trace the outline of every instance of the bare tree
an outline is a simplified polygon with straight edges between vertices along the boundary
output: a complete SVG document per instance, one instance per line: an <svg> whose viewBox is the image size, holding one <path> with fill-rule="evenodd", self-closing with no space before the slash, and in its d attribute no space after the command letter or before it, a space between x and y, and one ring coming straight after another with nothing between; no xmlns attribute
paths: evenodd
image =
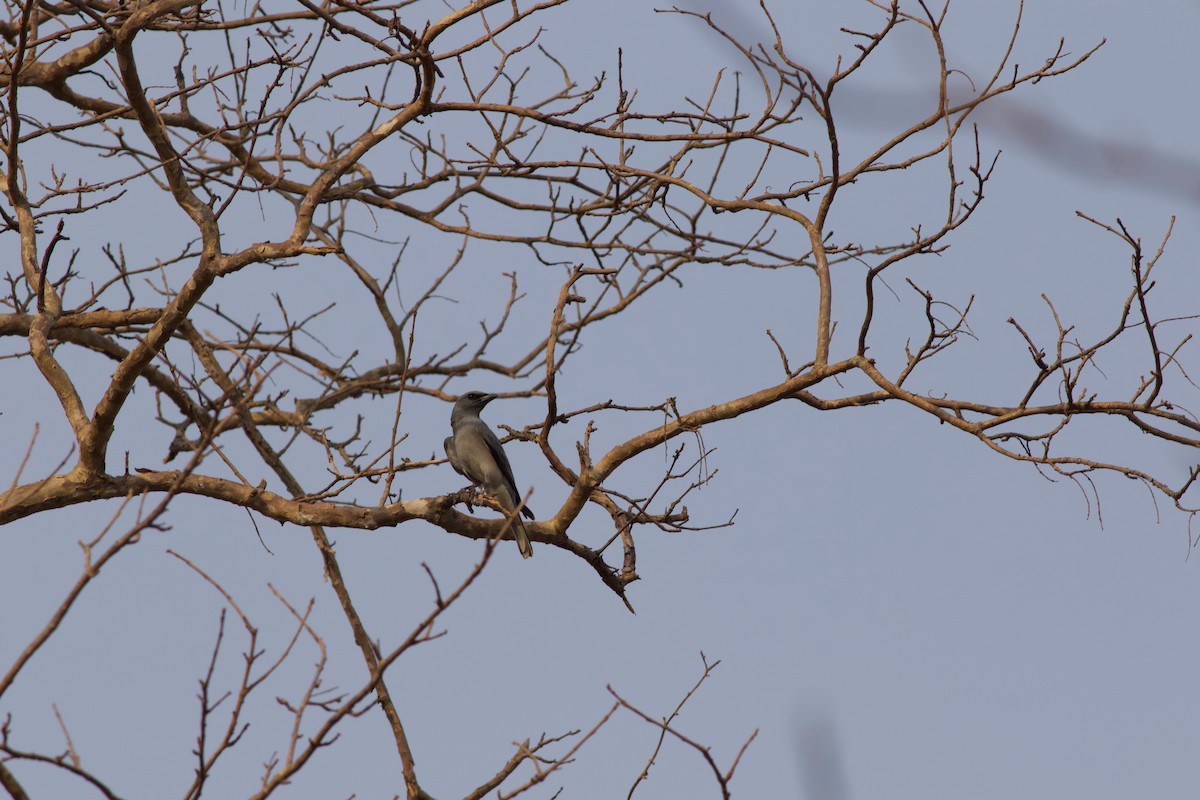
<svg viewBox="0 0 1200 800"><path fill-rule="evenodd" d="M1112 330L1086 342L1045 298L1055 333L1044 340L1022 312L1009 321L1030 359L1025 373L1008 376L1007 401L929 392L920 369L969 334L970 302L948 303L915 281L913 266L941 253L980 206L995 163L971 122L980 105L1079 67L1096 49L1069 57L1063 45L1032 70L1011 63L1017 32L990 74L964 80L948 60L942 34L947 8L872 1L876 27L846 33L849 50L827 73L801 62L763 5L773 41L745 42L713 17L676 8L679 23L706 27L734 58L714 71L706 95L680 98L674 110L647 107L618 57L612 71L584 81L572 75L568 40L546 41L537 20L568 0L523 3L309 2L283 6L189 0L10 2L0 28L3 45L4 231L13 257L1 319L6 392L40 378L61 406L6 450L13 482L0 497L0 525L70 506L117 500L122 510L85 545L86 567L51 619L0 678L1 698L49 639L102 567L156 526L175 497L195 495L309 529L369 676L358 688L330 696L321 689L323 654L306 691L286 701L297 724L251 794L264 798L290 780L352 720L377 704L388 719L409 798L426 797L386 671L414 646L436 635L435 622L485 567L511 521L475 517L472 505L500 506L470 489L424 498L401 494L425 473L451 474L441 453L416 452L408 443L410 403L447 403L475 382L505 380L511 397L538 398L539 420L507 434L534 447L568 490L565 503L528 527L534 541L579 557L627 606L641 530L683 531L732 524L732 519L692 520L684 501L711 477L702 429L789 400L823 411L885 403L906 405L1004 455L1088 487L1105 472L1138 480L1185 512L1197 469L1175 486L1139 465L1106 458L1102 436L1070 440L1067 425L1080 417L1137 430L1189 451L1200 441L1200 422L1177 404L1176 384L1192 385L1178 357L1191 336L1155 314L1150 299L1166 241L1148 248L1120 222L1093 221L1130 254L1129 287ZM565 400L557 381L606 322L686 279L696 266L799 271L813 280L812 298L799 308L812 336L799 346L776 339L780 376L767 386L729 386L720 403L686 410L671 397L647 404L623 381L607 396ZM362 623L327 530L401 527L490 541L476 567L436 600L401 643L383 650ZM926 105L867 152L851 156L840 135L836 98L901 25L921 30L937 63ZM237 744L246 723L244 704L302 640L326 652L304 611L279 595L296 621L290 645L268 656L233 595L195 564L246 631L245 674L227 697L205 677L195 779L185 796L200 797L220 757ZM936 215L916 215L904 235L867 245L829 223L845 196L920 170L940 170L945 186ZM563 767L591 734L526 741L467 797L520 794ZM117 793L73 759L23 751L5 724L0 781L14 798L25 796L9 764L40 760L77 775L106 798ZM1096 357L1132 339L1145 352L1141 373L1096 382ZM737 757L722 767L695 741L615 695L609 715L629 711L700 751L726 797ZM660 479L628 487L621 469L665 445L670 454ZM903 294L907 338L881 332L880 292ZM603 535L573 527L588 507L612 520ZM629 433L613 446L594 448L595 420ZM71 451L51 458L56 427L69 433ZM502 274L505 292L469 291ZM572 441L552 440L556 425L579 431ZM228 645L223 615L212 660ZM341 349L345 331L359 332L352 353ZM391 398L385 420L370 399Z"/></svg>

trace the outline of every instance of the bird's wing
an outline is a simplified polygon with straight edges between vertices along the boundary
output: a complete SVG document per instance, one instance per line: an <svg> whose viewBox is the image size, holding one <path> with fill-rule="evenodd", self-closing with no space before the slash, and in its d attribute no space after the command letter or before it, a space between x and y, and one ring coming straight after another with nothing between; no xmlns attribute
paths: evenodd
<svg viewBox="0 0 1200 800"><path fill-rule="evenodd" d="M455 472L466 477L466 475L457 457L455 446L454 436L444 438L444 448L449 461Z"/></svg>
<svg viewBox="0 0 1200 800"><path fill-rule="evenodd" d="M462 420L456 428L454 438L454 459L460 472L498 497L503 504L510 504L514 509L521 501L510 463L498 438L487 424L477 417L469 420ZM522 513L533 519L531 510L523 509Z"/></svg>
<svg viewBox="0 0 1200 800"><path fill-rule="evenodd" d="M453 450L457 468L469 479L477 485L488 487L506 488L503 470L498 464L488 437L490 433L482 420L474 419L461 421L455 428L453 439Z"/></svg>
<svg viewBox="0 0 1200 800"><path fill-rule="evenodd" d="M509 461L501 443L491 428L480 420L480 434L493 457L501 473L514 505L521 503L521 495L517 488L515 478ZM532 520L535 515L527 506L522 508L522 513Z"/></svg>
<svg viewBox="0 0 1200 800"><path fill-rule="evenodd" d="M521 503L521 494L518 490L511 466L500 442L491 429L487 427L487 435L485 439L506 481L515 505ZM530 519L535 519L535 513L526 505L521 508L522 514Z"/></svg>
<svg viewBox="0 0 1200 800"><path fill-rule="evenodd" d="M446 451L446 458L449 458L451 467L454 467L454 471L464 477L470 477L462 470L462 462L458 460L458 452L455 448L454 443L454 437L446 437L442 444Z"/></svg>
<svg viewBox="0 0 1200 800"><path fill-rule="evenodd" d="M499 468L504 480L514 508L522 503L522 497L517 488L515 478L509 461L500 442L490 427L485 424L486 432L484 439ZM519 543L523 542L520 549L523 557L528 558L532 553L523 524L518 516L516 520L516 527L520 529L521 535L518 539ZM534 519L536 514L526 505L521 505L521 514L530 519Z"/></svg>
<svg viewBox="0 0 1200 800"><path fill-rule="evenodd" d="M499 440L491 429L485 424L480 432L482 438L500 470L504 480L514 499L519 499L520 495L516 487L516 483L510 463Z"/></svg>

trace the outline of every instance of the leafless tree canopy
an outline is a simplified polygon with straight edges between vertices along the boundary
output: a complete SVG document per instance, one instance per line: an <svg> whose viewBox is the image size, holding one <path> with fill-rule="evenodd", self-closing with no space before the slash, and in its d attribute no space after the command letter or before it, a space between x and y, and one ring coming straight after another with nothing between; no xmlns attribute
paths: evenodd
<svg viewBox="0 0 1200 800"><path fill-rule="evenodd" d="M1200 422L1177 403L1192 384L1180 359L1189 336L1155 314L1153 291L1166 241L1146 245L1119 221L1093 221L1129 254L1129 283L1115 327L1097 339L1082 341L1048 296L1042 311L1013 310L1012 338L1029 352L1026 368L1007 377L1004 398L936 394L922 384L924 365L969 336L970 301L942 300L912 276L977 212L995 162L971 124L980 105L1077 68L1096 50L1047 52L1034 69L1013 63L1011 46L990 74L962 77L945 55L942 8L872 0L874 28L844 31L845 56L835 64L804 64L765 7L755 11L774 40L741 41L718 18L675 9L676 24L703 27L729 58L714 67L706 94L679 97L669 111L644 100L617 53L603 75L575 74L569 36L543 34L541 19L569 1L451 3L320 0L262 4L188 0L8 2L1 22L6 270L0 325L4 395L45 390L58 400L33 431L4 430L10 485L0 496L0 524L99 500L124 500L137 522L103 529L88 545L88 566L49 624L0 678L2 697L107 561L157 526L174 496L196 495L310 530L371 677L337 699L311 694L294 700L295 716L320 720L270 764L255 797L271 795L361 711L376 702L389 720L409 797L426 797L385 678L388 665L433 633L435 620L486 565L508 522L472 513L495 500L471 491L420 497L404 486L433 469L455 488L443 456L409 446L406 403L444 401L485 383L537 404L538 421L507 434L535 448L569 493L529 528L535 544L578 555L622 601L637 575L636 543L643 531L688 531L732 522L690 518L685 498L711 476L702 429L789 399L823 411L885 403L908 405L1002 455L1088 487L1104 472L1136 479L1185 512L1196 471L1174 485L1140 465L1107 459L1101 434L1082 441L1064 433L1075 418L1139 431L1184 450L1200 442ZM603 324L709 264L732 270L793 270L812 278L795 311L811 333L803 344L763 338L779 355L779 375L770 385L724 386L722 401L698 410L638 397L635 380L613 381L611 395L561 404L557 381ZM441 533L492 541L472 575L438 599L404 643L380 651L358 615L325 529L404 527L414 535ZM938 66L912 124L881 137L875 149L845 148L836 111L839 94L900 27L920 30ZM829 224L843 197L918 170L940 170L945 185L937 216L915 217L904 235L870 244ZM470 797L534 786L568 762L589 735L524 743ZM209 729L189 797L196 796L243 724L235 712L227 730ZM725 795L734 770L671 726L616 697L611 713L631 713L696 747ZM1093 367L1099 354L1132 341L1145 354L1140 373L1102 376ZM665 445L670 457L659 480L630 489L622 467ZM5 726L0 785L23 797L9 764L33 759ZM908 333L878 332L882 294L902 298ZM278 666L249 659L237 698L245 699ZM635 431L613 446L592 447L593 421ZM604 535L572 526L590 503L612 519ZM102 796L114 796L101 777L57 758ZM323 641L295 607L295 640ZM255 654L255 626L228 597ZM681 340L647 342L662 353L687 344ZM505 291L466 293L482 281ZM65 431L74 445L50 456Z"/></svg>

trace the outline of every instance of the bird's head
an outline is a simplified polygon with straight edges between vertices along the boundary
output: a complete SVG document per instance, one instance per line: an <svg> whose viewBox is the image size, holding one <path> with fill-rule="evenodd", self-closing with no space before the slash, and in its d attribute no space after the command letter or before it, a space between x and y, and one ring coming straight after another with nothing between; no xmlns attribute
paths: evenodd
<svg viewBox="0 0 1200 800"><path fill-rule="evenodd" d="M481 410L489 403L497 397L497 395L479 391L468 391L459 397L454 406L452 414L452 419L456 418L463 414L472 413L478 415Z"/></svg>

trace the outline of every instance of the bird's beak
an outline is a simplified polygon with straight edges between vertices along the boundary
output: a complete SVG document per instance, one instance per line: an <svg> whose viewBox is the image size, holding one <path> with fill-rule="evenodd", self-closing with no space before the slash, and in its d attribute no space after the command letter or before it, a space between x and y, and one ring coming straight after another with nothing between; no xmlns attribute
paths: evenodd
<svg viewBox="0 0 1200 800"><path fill-rule="evenodd" d="M483 405L489 404L492 400L497 399L498 395L492 394L485 394L483 400Z"/></svg>

